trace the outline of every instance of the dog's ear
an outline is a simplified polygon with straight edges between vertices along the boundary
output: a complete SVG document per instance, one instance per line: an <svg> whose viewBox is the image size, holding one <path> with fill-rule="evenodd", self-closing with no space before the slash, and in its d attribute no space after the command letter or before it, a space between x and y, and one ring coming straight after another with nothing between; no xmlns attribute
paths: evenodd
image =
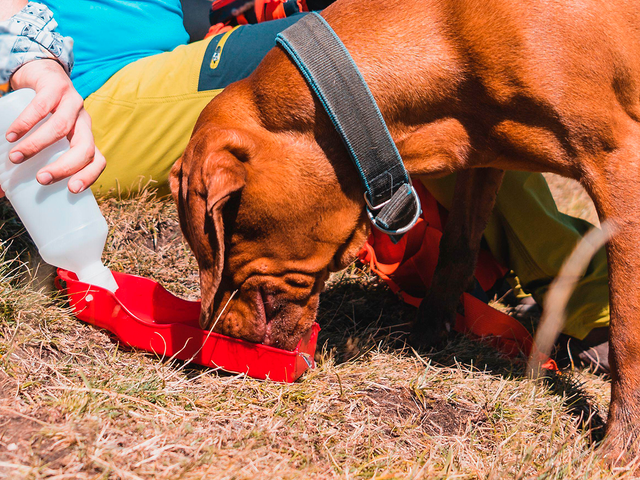
<svg viewBox="0 0 640 480"><path fill-rule="evenodd" d="M199 269L202 301L200 323L204 327L210 322L213 311L215 295L220 285L224 264L225 249L223 215L223 207L232 196L240 192L245 185L246 171L243 164L227 147L208 135L194 135L182 157L171 170L170 183L172 193L177 203L181 227L198 262Z"/></svg>
<svg viewBox="0 0 640 480"><path fill-rule="evenodd" d="M246 179L246 170L243 164L233 155L226 150L209 156L204 166L205 181L207 185L207 196L206 200L207 212L204 226L209 238L209 246L213 250L214 260L211 270L200 267L200 277L202 304L200 323L205 328L212 320L214 298L220 284L224 265L225 247L223 217L223 208L232 195L239 193L245 185Z"/></svg>

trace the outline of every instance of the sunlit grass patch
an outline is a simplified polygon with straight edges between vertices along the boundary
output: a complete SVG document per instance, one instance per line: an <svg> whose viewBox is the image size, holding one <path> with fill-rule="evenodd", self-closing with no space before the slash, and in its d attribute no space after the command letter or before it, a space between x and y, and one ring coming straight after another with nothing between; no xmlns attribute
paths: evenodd
<svg viewBox="0 0 640 480"><path fill-rule="evenodd" d="M415 311L401 302L376 278L357 264L332 277L322 299L318 318L323 328L316 357L319 366L292 385L264 382L167 359L121 346L110 334L75 320L61 297L51 290L51 269L41 268L36 276L33 248L8 206L2 205L2 218L8 218L0 233L0 478L158 479L305 478L605 478L630 475L623 470L612 472L601 459L597 446L608 403L608 380L585 373L567 373L536 382L524 378L524 362L505 359L489 347L460 336L442 349L421 357L405 345L405 333ZM100 205L111 227L104 258L111 269L151 277L175 293L192 299L199 296L197 266L179 232L176 210L169 199L159 199L147 192L135 198L103 199Z"/></svg>

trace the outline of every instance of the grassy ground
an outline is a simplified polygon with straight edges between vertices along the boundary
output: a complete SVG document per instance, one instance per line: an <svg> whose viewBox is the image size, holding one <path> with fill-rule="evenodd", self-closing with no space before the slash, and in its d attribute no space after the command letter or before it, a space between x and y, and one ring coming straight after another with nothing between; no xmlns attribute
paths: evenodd
<svg viewBox="0 0 640 480"><path fill-rule="evenodd" d="M292 386L258 381L174 361L169 362L120 346L111 336L73 319L62 298L50 291L50 272L33 259L33 249L7 203L0 204L0 367L0 478L97 479L370 478L602 478L630 476L625 470L610 470L601 459L597 448L608 403L608 380L585 373L572 372L534 382L523 377L523 362L506 360L487 347L460 337L442 350L421 358L403 346L403 330L415 311L399 302L378 280L356 265L332 278L321 303L319 318L322 329L317 355L318 367ZM175 210L171 202L150 197L103 201L101 206L112 228L104 257L112 269L153 277L175 293L194 299L199 294L196 263L180 237ZM551 185L569 213L590 215L588 202L575 186L554 178Z"/></svg>

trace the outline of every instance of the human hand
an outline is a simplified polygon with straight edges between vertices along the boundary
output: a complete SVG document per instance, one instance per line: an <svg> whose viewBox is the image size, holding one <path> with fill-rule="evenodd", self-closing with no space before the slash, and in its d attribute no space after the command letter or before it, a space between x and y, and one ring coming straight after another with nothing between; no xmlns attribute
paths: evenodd
<svg viewBox="0 0 640 480"><path fill-rule="evenodd" d="M14 142L20 139L48 114L52 113L51 117L26 139L17 144L9 153L10 160L16 164L24 161L66 136L70 143L70 149L55 162L42 168L37 174L36 178L41 184L46 185L70 177L67 188L74 193L79 193L95 182L106 166L106 161L95 145L91 127L91 119L88 113L84 110L82 97L75 90L71 81L62 66L55 60L44 59L29 62L16 71L11 80L12 89L30 88L36 91L36 97L9 128L6 137L9 142Z"/></svg>

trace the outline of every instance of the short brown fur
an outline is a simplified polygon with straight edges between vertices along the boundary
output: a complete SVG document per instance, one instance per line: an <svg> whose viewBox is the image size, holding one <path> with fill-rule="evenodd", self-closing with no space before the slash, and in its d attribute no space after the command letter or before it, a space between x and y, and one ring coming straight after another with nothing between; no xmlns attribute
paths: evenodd
<svg viewBox="0 0 640 480"><path fill-rule="evenodd" d="M440 176L460 171L450 220L444 233L442 253L432 288L413 328L413 342L422 347L441 341L451 323L459 296L468 284L481 236L505 169L553 172L579 180L591 194L601 219L609 219L619 230L608 247L610 280L612 393L608 430L613 448L636 438L640 417L640 256L635 252L640 242L640 18L636 2L621 0L518 1L508 0L340 0L322 13L348 48L373 93L411 175ZM185 234L200 264L203 302L202 325L210 325L219 315L216 331L291 350L315 319L318 297L328 273L351 263L369 233L360 183L350 161L325 112L287 56L276 47L249 78L230 86L203 111L186 152L172 169L171 182ZM222 309L236 289L237 293L223 314Z"/></svg>

